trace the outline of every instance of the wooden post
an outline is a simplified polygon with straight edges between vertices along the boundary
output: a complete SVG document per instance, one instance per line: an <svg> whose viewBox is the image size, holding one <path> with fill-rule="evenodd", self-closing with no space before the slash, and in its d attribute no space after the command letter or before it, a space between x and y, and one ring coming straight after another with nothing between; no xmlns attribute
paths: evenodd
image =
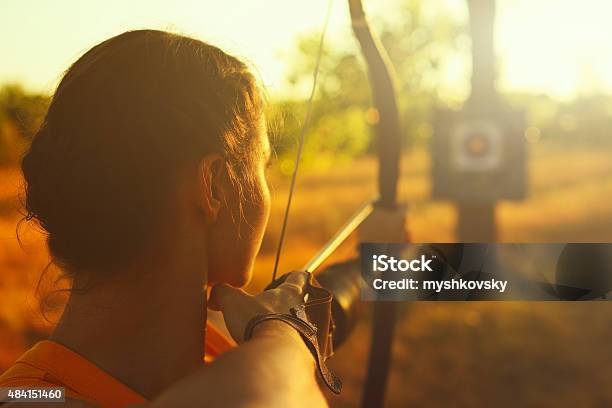
<svg viewBox="0 0 612 408"><path fill-rule="evenodd" d="M458 218L457 233L459 241L463 243L476 242L496 242L497 234L495 215L496 202L490 203L457 203Z"/></svg>
<svg viewBox="0 0 612 408"><path fill-rule="evenodd" d="M471 93L465 109L476 113L486 114L499 105L499 100L495 85L496 70L495 66L494 39L495 0L467 0L470 19L470 30L472 41L472 62ZM496 201L480 203L461 202L457 203L458 217L457 235L460 242L491 242L496 240L496 230L495 213Z"/></svg>

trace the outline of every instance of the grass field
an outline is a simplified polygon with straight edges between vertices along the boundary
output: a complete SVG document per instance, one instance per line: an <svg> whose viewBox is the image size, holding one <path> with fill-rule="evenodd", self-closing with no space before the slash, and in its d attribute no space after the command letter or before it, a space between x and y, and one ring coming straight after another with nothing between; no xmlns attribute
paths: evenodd
<svg viewBox="0 0 612 408"><path fill-rule="evenodd" d="M612 305L603 302L582 304L509 302L499 303L441 303L403 304L395 343L388 406L526 406L549 407L568 406L597 407L612 406ZM532 146L529 173L530 198L521 203L501 203L498 208L497 217L501 242L612 242L612 149L561 146L541 143ZM15 225L19 217L17 195L21 182L17 170L9 168L0 170L0 372L30 344L51 329L38 310L33 290L47 259L42 237L30 227L23 227L23 249L15 238ZM302 266L356 208L376 191L374 178L375 160L364 158L324 170L306 169L300 175L281 266L282 271ZM400 190L401 199L410 205L409 225L412 239L417 242L453 242L456 217L452 204L429 201L428 158L421 148L405 155ZM369 343L369 320L366 316L346 345L339 350L333 364L345 382L347 392L331 401L333 406L354 406L358 404ZM274 252L287 191L286 181L272 175L274 205L270 224L256 268L251 290L260 290L270 278Z"/></svg>

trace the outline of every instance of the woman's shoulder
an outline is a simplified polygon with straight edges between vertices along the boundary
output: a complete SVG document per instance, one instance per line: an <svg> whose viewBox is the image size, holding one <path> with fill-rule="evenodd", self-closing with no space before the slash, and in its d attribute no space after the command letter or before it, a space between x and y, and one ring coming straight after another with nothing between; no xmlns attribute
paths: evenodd
<svg viewBox="0 0 612 408"><path fill-rule="evenodd" d="M45 341L46 342L40 342L35 345L24 354L10 367L0 376L0 387L49 387L62 385L53 381L48 371L48 365L42 361L38 361L40 356L47 353L50 345L45 343L53 343Z"/></svg>
<svg viewBox="0 0 612 408"><path fill-rule="evenodd" d="M65 385L53 377L48 369L44 365L32 364L34 359L36 360L42 349L47 349L50 345L41 344L37 344L30 349L0 376L0 387L5 388L19 388L23 389L60 387L65 388ZM65 402L60 404L65 407L92 407L95 406L81 399L67 398ZM23 407L23 402L15 402L2 405L2 407L10 407L14 406ZM46 404L37 402L36 406L42 408L46 407L59 406L59 404Z"/></svg>
<svg viewBox="0 0 612 408"><path fill-rule="evenodd" d="M46 387L63 387L68 399L83 401L92 404L112 407L117 406L125 406L146 402L144 398L77 353L56 342L45 340L36 344L17 360L0 378L0 387L20 387L25 388Z"/></svg>

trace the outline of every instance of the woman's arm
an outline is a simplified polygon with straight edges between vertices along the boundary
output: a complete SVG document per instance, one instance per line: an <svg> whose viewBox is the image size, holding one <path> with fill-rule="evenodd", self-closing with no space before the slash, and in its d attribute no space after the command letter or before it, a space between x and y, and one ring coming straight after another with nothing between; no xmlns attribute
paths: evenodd
<svg viewBox="0 0 612 408"><path fill-rule="evenodd" d="M286 324L278 321L264 322L256 328L252 339L237 348L222 355L216 361L185 379L168 390L153 403L151 407L192 407L196 406L209 407L322 407L327 405L315 378L315 362L304 342L296 331Z"/></svg>
<svg viewBox="0 0 612 408"><path fill-rule="evenodd" d="M207 406L240 407L316 407L327 406L315 375L315 360L297 331L285 323L278 321L268 321L257 325L249 342L244 342L242 337L247 323L255 316L267 313L288 313L291 307L303 302L303 290L309 275L302 272L290 273L285 282L274 289L265 291L253 297L241 290L224 285L213 287L209 306L223 312L226 325L232 336L238 342L243 342L239 347L222 355L211 364L173 386L151 405L155 407Z"/></svg>

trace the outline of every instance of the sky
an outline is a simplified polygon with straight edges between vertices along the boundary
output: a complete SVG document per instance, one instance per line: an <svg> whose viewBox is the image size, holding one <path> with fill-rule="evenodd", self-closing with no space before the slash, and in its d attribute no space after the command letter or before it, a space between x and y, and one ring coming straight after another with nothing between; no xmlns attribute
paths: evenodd
<svg viewBox="0 0 612 408"><path fill-rule="evenodd" d="M0 83L17 82L34 91L51 92L65 69L86 50L100 41L129 29L147 28L168 29L205 40L247 60L256 68L270 94L282 94L286 91L285 80L296 39L306 34L320 31L328 0L113 0L95 1L73 0L1 0L0 8ZM585 92L611 91L612 83L612 4L609 0L499 0L496 33L496 48L499 59L499 86L504 91L522 91L544 93L561 98L570 98ZM332 43L335 38L345 38L350 29L345 0L333 0L329 37ZM427 7L439 7L456 14L459 21L465 21L467 13L464 0L427 0ZM396 0L365 0L366 7L373 15L383 16L392 12Z"/></svg>

